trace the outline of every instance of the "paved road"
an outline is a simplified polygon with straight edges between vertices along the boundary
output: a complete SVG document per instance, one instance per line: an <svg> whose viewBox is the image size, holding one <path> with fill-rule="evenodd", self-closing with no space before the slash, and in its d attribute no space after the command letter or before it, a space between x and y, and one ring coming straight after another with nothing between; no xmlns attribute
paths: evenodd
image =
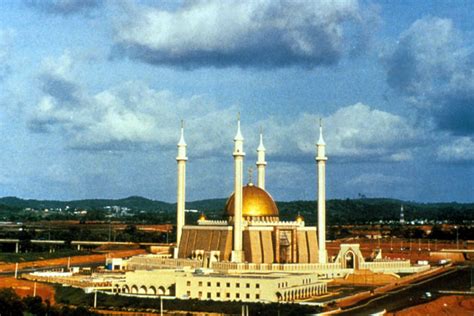
<svg viewBox="0 0 474 316"><path fill-rule="evenodd" d="M428 302L442 296L438 291L443 290L450 290L469 291L471 284L471 267L467 266L460 266L454 270L442 275L426 280L415 283L401 289L390 292L382 296L362 302L355 308L348 309L337 315L367 315L381 311L385 309L391 312L403 309L412 306ZM431 292L431 298L427 297L426 292Z"/></svg>

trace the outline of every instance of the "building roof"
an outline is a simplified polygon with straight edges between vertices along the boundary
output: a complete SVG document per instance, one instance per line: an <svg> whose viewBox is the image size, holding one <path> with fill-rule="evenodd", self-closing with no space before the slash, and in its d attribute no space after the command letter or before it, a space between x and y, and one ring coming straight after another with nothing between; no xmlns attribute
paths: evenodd
<svg viewBox="0 0 474 316"><path fill-rule="evenodd" d="M243 187L243 204L242 217L278 217L279 213L278 209L273 199L269 193L262 189L252 184L248 184ZM234 194L233 192L227 201L225 208L225 214L229 216L234 216Z"/></svg>

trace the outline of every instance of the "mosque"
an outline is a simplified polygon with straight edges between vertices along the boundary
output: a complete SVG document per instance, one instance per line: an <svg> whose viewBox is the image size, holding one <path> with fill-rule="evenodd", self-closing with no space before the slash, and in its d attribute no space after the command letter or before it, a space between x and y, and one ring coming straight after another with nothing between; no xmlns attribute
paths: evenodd
<svg viewBox="0 0 474 316"><path fill-rule="evenodd" d="M186 146L182 129L181 138L178 144L178 193L177 216L178 220L177 231L177 246L175 257L180 258L207 258L217 261L259 263L326 263L325 236L325 207L323 202L319 209L319 227L306 227L303 218L299 215L294 222L284 222L279 220L279 213L276 204L271 196L265 189L265 170L267 163L265 159L265 148L263 144L263 135L260 133L260 143L257 149L258 159L256 163L257 167L257 186L249 183L243 187L243 160L245 156L243 148L244 139L241 132L239 119L236 135L234 139L234 167L235 171L234 192L227 201L225 208L226 221L209 221L203 218L198 221L198 225L185 225L181 221L184 217L185 167L186 159ZM319 169L320 197L320 201L324 201L324 171L326 158L324 149L325 145L321 130L320 138L318 142L318 154L317 158ZM320 233L318 245L318 230Z"/></svg>
<svg viewBox="0 0 474 316"><path fill-rule="evenodd" d="M265 169L267 164L262 132L257 150L257 184L243 184L244 142L239 119L237 123L237 131L234 141L234 191L225 204L225 220L208 220L202 215L194 225L185 223L185 207L187 148L182 125L178 144L177 167L177 243L169 255L146 255L133 257L113 266L126 271L124 279L114 281L112 290L116 293L128 293L140 295L172 295L178 298L192 298L218 300L261 301L273 302L302 300L327 293L327 283L336 278L341 278L357 270L369 270L375 273L412 273L430 269L426 266L411 265L409 260L397 260L383 259L380 252L372 261L366 261L357 244L341 244L339 254L329 259L326 248L326 220L325 171L327 158L325 152L325 144L321 123L319 129L319 139L316 144L317 184L318 205L317 210L317 227L306 226L303 218L299 215L292 221L281 221L276 203L265 189Z"/></svg>

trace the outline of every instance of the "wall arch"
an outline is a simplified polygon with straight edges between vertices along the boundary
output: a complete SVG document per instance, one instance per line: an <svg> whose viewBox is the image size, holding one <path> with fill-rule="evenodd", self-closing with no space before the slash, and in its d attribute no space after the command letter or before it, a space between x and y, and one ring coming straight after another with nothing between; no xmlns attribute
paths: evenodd
<svg viewBox="0 0 474 316"><path fill-rule="evenodd" d="M122 292L125 293L130 293L130 289L128 285L124 285L122 288Z"/></svg>
<svg viewBox="0 0 474 316"><path fill-rule="evenodd" d="M353 251L351 249L344 254L344 264L345 268L350 269L355 269L356 265L356 257Z"/></svg>
<svg viewBox="0 0 474 316"><path fill-rule="evenodd" d="M158 290L157 294L160 295L165 295L166 293L166 289L162 286L161 285L158 289Z"/></svg>

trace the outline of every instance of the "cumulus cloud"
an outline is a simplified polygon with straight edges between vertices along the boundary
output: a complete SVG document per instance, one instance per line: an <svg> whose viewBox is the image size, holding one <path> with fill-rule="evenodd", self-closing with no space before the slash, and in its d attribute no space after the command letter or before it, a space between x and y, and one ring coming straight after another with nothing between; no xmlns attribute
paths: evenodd
<svg viewBox="0 0 474 316"><path fill-rule="evenodd" d="M322 65L334 64L345 54L355 47L361 48L367 39L367 25L374 15L361 10L357 0L339 1L276 1L264 0L236 1L200 0L188 2L174 11L168 11L154 7L136 6L132 9L127 7L126 18L117 23L116 34L116 53L152 64L177 66L187 68L206 66L224 67L231 66L272 68L299 65L310 68Z"/></svg>
<svg viewBox="0 0 474 316"><path fill-rule="evenodd" d="M222 156L226 150L231 150L232 141L235 131L236 106L219 106L205 96L179 97L170 91L153 89L141 82L128 82L94 93L90 93L74 80L75 68L74 59L67 52L57 59L45 59L39 77L41 96L29 115L29 126L32 131L47 133L59 133L65 136L69 147L90 150L125 150L144 145L158 146L165 149L174 149L176 145L179 121L185 118L188 132L186 138L194 155ZM328 146L328 154L335 158L395 161L411 160L411 147L425 137L422 131L413 127L406 119L391 113L375 109L361 103L340 108L340 109L324 118L325 136ZM275 159L292 161L296 159L314 155L317 136L317 123L319 118L317 114L303 113L290 120L273 117L259 121L247 121L244 112L242 128L246 141L246 150L253 153L257 145L257 132L260 126L264 126L265 142L269 154Z"/></svg>
<svg viewBox="0 0 474 316"><path fill-rule="evenodd" d="M88 15L94 10L103 5L104 0L25 0L26 4L31 7L50 14L54 14L66 16L76 14L83 14Z"/></svg>
<svg viewBox="0 0 474 316"><path fill-rule="evenodd" d="M52 133L61 133L66 137L70 148L93 150L123 150L146 144L170 148L175 146L180 118L185 118L189 126L199 126L199 133L186 137L199 145L196 155L220 148L223 144L223 138L231 121L235 118L236 109L232 107L221 109L208 100L200 96L181 98L166 90L157 91L140 82L128 82L93 94L87 91L74 79L75 67L73 59L67 52L57 59L49 58L44 60L42 70L39 76L40 86L42 94L39 100L29 114L29 129L35 132ZM232 132L227 132L230 139Z"/></svg>
<svg viewBox="0 0 474 316"><path fill-rule="evenodd" d="M348 159L380 160L391 161L411 160L411 148L425 137L423 131L413 127L407 120L397 115L375 109L361 103L352 105L341 108L332 114L323 118L324 135L327 145L327 153L333 157ZM279 155L292 155L292 153L298 153L315 154L315 143L318 135L316 131L319 117L314 114L304 113L289 124L273 120L263 123L269 126L273 140L279 139L274 143L270 143L269 148L274 148Z"/></svg>
<svg viewBox="0 0 474 316"><path fill-rule="evenodd" d="M467 137L461 137L454 139L451 143L446 143L440 146L437 151L437 156L438 160L442 161L457 162L474 162L474 142L471 138Z"/></svg>
<svg viewBox="0 0 474 316"><path fill-rule="evenodd" d="M474 54L471 43L456 29L451 20L434 17L428 17L416 21L405 31L401 34L395 48L387 57L387 79L390 86L405 96L410 103L414 105L425 119L432 119L438 128L448 131L455 135L462 136L474 135Z"/></svg>

